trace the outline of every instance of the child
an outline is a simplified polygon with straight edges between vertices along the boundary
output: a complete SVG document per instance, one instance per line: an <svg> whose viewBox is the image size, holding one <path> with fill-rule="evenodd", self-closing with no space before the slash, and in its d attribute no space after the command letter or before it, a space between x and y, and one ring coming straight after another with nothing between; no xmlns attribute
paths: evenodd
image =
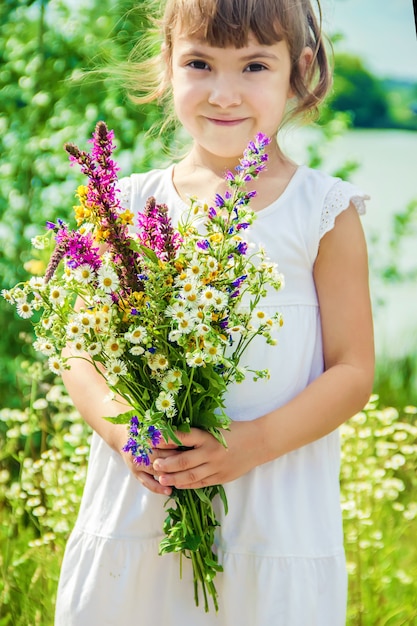
<svg viewBox="0 0 417 626"><path fill-rule="evenodd" d="M341 626L345 623L346 577L339 496L339 440L337 427L363 407L370 395L373 379L373 343L365 242L358 215L364 211L364 195L350 184L296 164L283 154L275 138L285 119L314 112L329 88L330 80L323 39L309 0L167 0L162 26L164 40L159 66L165 74L153 76L155 88L147 100L171 91L175 114L193 141L186 157L166 169L132 176L122 182L128 206L137 213L151 194L168 205L174 223L188 206L189 195L210 199L225 190L224 172L234 169L248 142L260 131L274 139L268 148L267 170L252 184L257 193L252 204L258 215L247 237L264 246L285 276L286 287L266 300L268 311L281 311L285 322L276 347L254 342L246 356L253 369L270 368L271 379L231 386L227 399L227 413L233 419L225 449L210 434L195 429L178 437L189 450L181 451L161 442L149 467L135 465L122 449L127 437L125 426L109 424L101 417L125 411L116 401L103 403L108 390L89 364L77 359L63 377L79 411L94 429L88 478L78 520L67 546L60 580L56 612L56 626L99 626L130 623L176 625ZM191 568L185 559L180 580L178 555L157 556L165 516L164 503L172 488L194 488L224 483L230 507L227 516L219 512L220 527L215 548L225 571L216 577L220 608L218 614L195 607ZM144 64L134 75L142 82Z"/></svg>

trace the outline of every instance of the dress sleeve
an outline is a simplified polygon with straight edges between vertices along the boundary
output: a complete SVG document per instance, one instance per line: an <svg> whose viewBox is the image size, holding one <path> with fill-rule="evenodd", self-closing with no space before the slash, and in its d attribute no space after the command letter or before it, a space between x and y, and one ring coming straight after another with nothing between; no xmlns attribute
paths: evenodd
<svg viewBox="0 0 417 626"><path fill-rule="evenodd" d="M320 239L328 232L333 229L336 217L344 210L349 207L350 202L352 202L360 215L365 214L366 210L365 201L370 198L354 185L345 181L338 180L329 190L325 198L322 211L319 231Z"/></svg>

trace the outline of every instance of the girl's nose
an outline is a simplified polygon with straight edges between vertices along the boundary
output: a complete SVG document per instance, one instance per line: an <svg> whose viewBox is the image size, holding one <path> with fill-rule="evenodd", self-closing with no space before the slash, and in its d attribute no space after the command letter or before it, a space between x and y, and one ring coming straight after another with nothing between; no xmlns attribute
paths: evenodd
<svg viewBox="0 0 417 626"><path fill-rule="evenodd" d="M236 82L230 76L224 75L213 78L213 81L211 85L208 101L211 104L223 108L240 105L242 98Z"/></svg>

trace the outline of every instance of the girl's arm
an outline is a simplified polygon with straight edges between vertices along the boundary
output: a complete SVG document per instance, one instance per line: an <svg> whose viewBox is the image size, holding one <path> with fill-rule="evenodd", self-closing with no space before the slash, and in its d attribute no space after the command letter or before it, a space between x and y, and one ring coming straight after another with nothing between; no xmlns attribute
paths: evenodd
<svg viewBox="0 0 417 626"><path fill-rule="evenodd" d="M63 371L62 376L64 384L75 406L83 418L98 435L102 437L112 450L121 455L124 461L135 477L139 480L149 489L156 493L167 495L171 494L171 488L161 485L154 479L151 466L146 472L143 467L133 462L131 454L122 452L122 449L128 438L126 425L117 425L107 421L103 417L114 417L130 409L124 400L117 397L110 400L110 391L103 376L99 375L87 356L84 358L71 358L69 363L72 368ZM65 348L62 356L71 357L71 352L69 348ZM166 455L174 453L167 450L158 454ZM81 307L81 300L76 305Z"/></svg>
<svg viewBox="0 0 417 626"><path fill-rule="evenodd" d="M334 228L322 238L314 270L314 275L321 313L325 371L292 400L283 406L253 421L247 422L233 422L230 431L225 433L228 449L224 448L206 433L196 430L179 436L184 445L195 448L174 457L155 460L154 465L161 484L185 488L194 488L234 480L256 466L265 463L325 436L360 410L366 403L372 391L374 368L373 326L368 281L368 268L365 238L356 209L352 205L337 217Z"/></svg>

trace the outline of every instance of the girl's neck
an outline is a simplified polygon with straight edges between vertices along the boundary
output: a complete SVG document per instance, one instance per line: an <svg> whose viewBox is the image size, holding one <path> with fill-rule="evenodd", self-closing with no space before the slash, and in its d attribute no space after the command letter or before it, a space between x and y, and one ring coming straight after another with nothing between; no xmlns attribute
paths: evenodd
<svg viewBox="0 0 417 626"><path fill-rule="evenodd" d="M214 198L216 193L223 194L226 188L225 174L228 170L234 172L236 166L239 162L239 157L231 159L220 159L193 146L187 156L174 167L173 183L183 200L187 201L187 197L195 195L202 200L209 201ZM260 174L258 179L248 184L248 190L256 190L256 195L250 204L255 211L266 207L279 197L285 189L297 169L296 164L287 158L281 151L278 145L275 141L268 150L268 160L266 169Z"/></svg>

